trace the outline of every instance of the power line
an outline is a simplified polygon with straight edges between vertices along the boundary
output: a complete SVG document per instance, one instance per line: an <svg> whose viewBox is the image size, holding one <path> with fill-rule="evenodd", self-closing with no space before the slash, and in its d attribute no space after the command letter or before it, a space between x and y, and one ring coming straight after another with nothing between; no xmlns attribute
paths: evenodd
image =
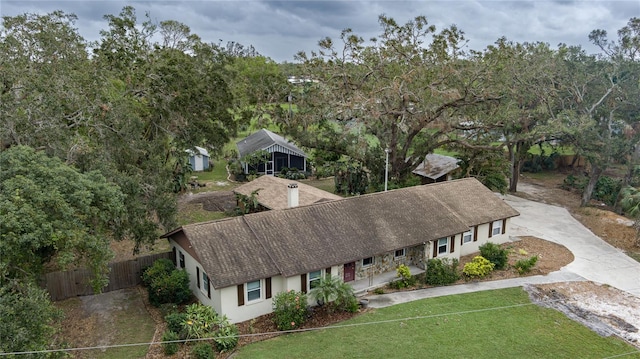
<svg viewBox="0 0 640 359"><path fill-rule="evenodd" d="M429 319L448 316L470 314L489 311L509 309L527 306L558 302L566 302L569 300L563 299L554 299L545 301L516 304L505 306L484 308L464 311L434 314L430 315L400 318L378 321L357 323L319 327L306 328L281 331L224 336L213 338L208 338L190 339L166 341L156 341L140 343L119 344L99 346L87 347L68 348L18 352L0 353L0 357L4 356L13 355L41 354L59 352L66 352L92 350L101 350L126 347L159 345L173 343L184 343L202 341L209 341L215 339L246 338L251 337L277 335L292 333L298 333L334 329L339 329L371 325L375 325L416 320ZM640 353L640 349L629 352L607 357L602 359L608 359L621 357Z"/></svg>

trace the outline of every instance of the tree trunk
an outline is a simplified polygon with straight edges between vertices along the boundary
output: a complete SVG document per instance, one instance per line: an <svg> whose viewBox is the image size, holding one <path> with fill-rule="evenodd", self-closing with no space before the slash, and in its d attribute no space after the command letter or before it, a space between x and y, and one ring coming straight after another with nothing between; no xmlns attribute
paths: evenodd
<svg viewBox="0 0 640 359"><path fill-rule="evenodd" d="M511 193L517 192L517 186L519 178L520 170L522 162L518 153L518 145L514 143L507 144L509 154L510 162L510 171L511 175L509 181L509 187L508 191Z"/></svg>
<svg viewBox="0 0 640 359"><path fill-rule="evenodd" d="M589 177L589 181L583 192L580 206L582 207L586 206L591 198L593 191L598 180L604 169L597 165L592 164L592 166Z"/></svg>

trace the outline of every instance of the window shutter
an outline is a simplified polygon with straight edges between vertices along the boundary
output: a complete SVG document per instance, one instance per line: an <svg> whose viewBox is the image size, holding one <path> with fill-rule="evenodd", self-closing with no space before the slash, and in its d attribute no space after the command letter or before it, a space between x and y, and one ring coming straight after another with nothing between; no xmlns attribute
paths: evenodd
<svg viewBox="0 0 640 359"><path fill-rule="evenodd" d="M464 238L464 233L463 233L460 238L461 238L460 240L460 244L462 247Z"/></svg>
<svg viewBox="0 0 640 359"><path fill-rule="evenodd" d="M504 220L503 218L502 225L502 234L505 234L506 232L506 220L507 222L506 217Z"/></svg>
<svg viewBox="0 0 640 359"><path fill-rule="evenodd" d="M301 275L301 290L303 293L307 293L307 275L306 273Z"/></svg>
<svg viewBox="0 0 640 359"><path fill-rule="evenodd" d="M474 226L474 236L473 241L477 241L478 239L478 226Z"/></svg>
<svg viewBox="0 0 640 359"><path fill-rule="evenodd" d="M432 242L433 244L433 256L431 257L436 258L437 256L437 252L438 242L437 240Z"/></svg>
<svg viewBox="0 0 640 359"><path fill-rule="evenodd" d="M201 282L200 271L199 267L196 267L197 271L197 288L200 288L201 287L200 280Z"/></svg>
<svg viewBox="0 0 640 359"><path fill-rule="evenodd" d="M489 230L488 237L490 238L492 237L493 227L493 222L490 222L489 225Z"/></svg>
<svg viewBox="0 0 640 359"><path fill-rule="evenodd" d="M265 279L265 298L268 299L272 297L272 296L271 277Z"/></svg>
<svg viewBox="0 0 640 359"><path fill-rule="evenodd" d="M239 284L241 285L237 285L237 292L238 302L238 306L243 306L244 304L244 284Z"/></svg>
<svg viewBox="0 0 640 359"><path fill-rule="evenodd" d="M331 277L331 267L329 267L325 269L325 274L327 277Z"/></svg>
<svg viewBox="0 0 640 359"><path fill-rule="evenodd" d="M207 287L207 295L210 300L211 297L211 284L209 279Z"/></svg>
<svg viewBox="0 0 640 359"><path fill-rule="evenodd" d="M450 244L451 242L450 249L450 253L453 253L455 249L455 236L451 236L450 239Z"/></svg>

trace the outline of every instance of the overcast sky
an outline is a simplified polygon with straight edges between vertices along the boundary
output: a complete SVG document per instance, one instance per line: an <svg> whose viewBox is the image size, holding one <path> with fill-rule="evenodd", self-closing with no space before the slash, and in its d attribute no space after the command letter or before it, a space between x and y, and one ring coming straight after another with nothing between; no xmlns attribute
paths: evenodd
<svg viewBox="0 0 640 359"><path fill-rule="evenodd" d="M175 20L187 25L206 42L235 41L246 46L253 45L258 52L278 62L294 62L293 56L300 50L309 51L317 49L317 42L326 36L338 40L341 30L349 28L366 39L379 35L378 15L384 14L403 24L418 15L423 15L440 30L453 24L466 33L469 48L481 50L503 36L512 41L521 42L544 41L554 47L558 44L581 45L591 53L598 52L588 41L588 34L595 29L605 29L611 38L616 37L616 31L625 25L631 17L640 17L640 0L590 1L442 1L310 1L296 0L274 1L223 1L217 0L195 1L112 1L104 0L82 1L20 1L0 0L0 15L7 16L29 13L47 14L55 9L78 15L77 26L81 35L88 41L99 40L99 30L108 29L103 17L106 13L117 15L125 4L134 6L141 23L147 11L154 21Z"/></svg>

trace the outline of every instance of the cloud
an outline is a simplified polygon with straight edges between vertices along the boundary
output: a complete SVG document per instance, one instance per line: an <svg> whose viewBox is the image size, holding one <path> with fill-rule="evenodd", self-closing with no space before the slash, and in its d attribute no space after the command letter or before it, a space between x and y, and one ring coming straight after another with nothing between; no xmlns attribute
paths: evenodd
<svg viewBox="0 0 640 359"><path fill-rule="evenodd" d="M481 50L503 36L515 42L548 42L552 47L562 42L571 45L581 45L592 51L597 51L588 41L588 34L595 29L605 29L611 38L635 14L640 14L640 6L637 0L618 0L610 1L592 0L570 1L548 0L533 1L469 0L394 1L342 0L239 0L125 1L105 0L83 1L25 1L1 0L0 14L11 16L27 12L44 14L58 9L78 15L77 27L84 38L91 41L99 40L99 31L108 28L103 16L107 14L118 15L124 5L134 6L140 23L148 12L153 21L174 20L187 25L206 42L234 41L247 46L252 45L261 53L278 61L292 61L295 53L300 50L308 51L317 49L317 41L327 36L337 40L342 30L348 28L366 40L381 34L377 16L382 14L394 18L399 24L403 24L419 15L423 15L440 30L454 24L465 33L470 48Z"/></svg>

